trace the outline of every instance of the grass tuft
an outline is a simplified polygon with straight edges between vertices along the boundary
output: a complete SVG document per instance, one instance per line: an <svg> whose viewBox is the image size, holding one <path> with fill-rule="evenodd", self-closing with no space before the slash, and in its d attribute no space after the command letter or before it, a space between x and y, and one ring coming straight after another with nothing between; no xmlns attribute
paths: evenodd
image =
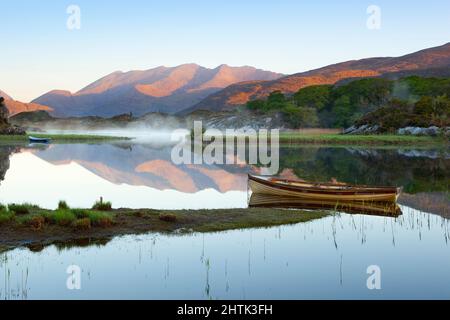
<svg viewBox="0 0 450 320"><path fill-rule="evenodd" d="M113 219L111 215L107 213L94 211L87 211L87 216L91 222L93 226L105 228L105 227L109 227L113 225Z"/></svg>
<svg viewBox="0 0 450 320"><path fill-rule="evenodd" d="M100 201L96 201L92 208L93 210L104 211L111 211L112 209L112 203L110 202L103 202L101 199Z"/></svg>
<svg viewBox="0 0 450 320"><path fill-rule="evenodd" d="M81 218L83 219L79 219L74 222L73 225L76 229L81 230L89 230L91 227L91 220L88 218Z"/></svg>
<svg viewBox="0 0 450 320"><path fill-rule="evenodd" d="M7 222L14 220L15 216L15 213L7 210L3 205L3 208L0 208L0 225Z"/></svg>
<svg viewBox="0 0 450 320"><path fill-rule="evenodd" d="M37 214L29 216L26 217L26 218L22 223L27 225L31 227L35 230L40 230L44 227L46 220L44 216Z"/></svg>
<svg viewBox="0 0 450 320"><path fill-rule="evenodd" d="M28 203L23 203L25 204L8 204L8 209L16 214L21 215L28 214L33 210L39 209L39 207Z"/></svg>
<svg viewBox="0 0 450 320"><path fill-rule="evenodd" d="M64 210L58 209L52 214L50 214L50 220L55 224L57 224L61 226L66 226L70 225L76 220L76 216L75 215L72 211L68 210Z"/></svg>

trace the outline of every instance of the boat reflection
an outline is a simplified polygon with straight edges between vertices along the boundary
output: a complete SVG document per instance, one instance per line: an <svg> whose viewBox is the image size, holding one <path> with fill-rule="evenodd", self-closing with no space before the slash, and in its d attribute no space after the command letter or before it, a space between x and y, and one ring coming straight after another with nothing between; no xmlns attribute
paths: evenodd
<svg viewBox="0 0 450 320"><path fill-rule="evenodd" d="M341 202L321 200L316 200L304 199L293 197L268 195L266 194L252 194L249 200L249 207L262 207L285 208L295 209L318 210L332 210L338 212L343 212L353 214L362 214L382 216L393 217L398 217L403 214L400 208L395 202L377 202L365 201Z"/></svg>

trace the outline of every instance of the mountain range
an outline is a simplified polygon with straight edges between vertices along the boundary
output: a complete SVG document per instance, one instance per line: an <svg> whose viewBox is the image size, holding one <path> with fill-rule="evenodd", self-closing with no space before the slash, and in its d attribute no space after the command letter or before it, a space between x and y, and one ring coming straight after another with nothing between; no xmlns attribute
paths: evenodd
<svg viewBox="0 0 450 320"><path fill-rule="evenodd" d="M210 69L194 64L186 64L171 68L165 67L159 67L144 71L115 72L104 77L73 94L67 91L52 91L34 100L33 103L52 107L52 114L56 116L85 116L89 115L106 117L130 112L137 116L152 112L175 113L192 106L198 103L208 96L234 83L251 80L273 80L283 76L277 73L256 69L252 67L232 67L225 65Z"/></svg>
<svg viewBox="0 0 450 320"><path fill-rule="evenodd" d="M211 95L196 105L184 111L188 113L192 111L201 109L219 111L229 110L239 105L245 104L249 100L259 99L268 96L271 92L279 90L285 94L292 94L296 92L301 88L313 85L333 84L346 79L353 79L369 77L386 77L390 78L403 77L409 75L432 76L450 76L450 42L442 46L427 49L400 57L390 57L372 58L350 61L327 66L322 68L301 73L294 74L270 81L258 81L234 84L216 93Z"/></svg>
<svg viewBox="0 0 450 320"><path fill-rule="evenodd" d="M450 76L450 42L442 46L427 49L399 57L382 57L348 61L309 71L286 76L281 74L249 67L232 67L224 65L211 69L194 64L186 64L175 67L159 67L143 71L114 72L94 82L76 93L59 90L53 90L39 97L28 104L16 101L0 90L0 95L6 98L6 104L12 115L23 111L44 110L58 117L83 116L94 116L111 117L119 114L130 113L137 116L152 112L184 115L197 110L222 111L232 110L250 100L263 98L272 92L278 90L286 94L291 94L306 86L337 83L365 77L387 77L392 78L410 75L433 76Z"/></svg>

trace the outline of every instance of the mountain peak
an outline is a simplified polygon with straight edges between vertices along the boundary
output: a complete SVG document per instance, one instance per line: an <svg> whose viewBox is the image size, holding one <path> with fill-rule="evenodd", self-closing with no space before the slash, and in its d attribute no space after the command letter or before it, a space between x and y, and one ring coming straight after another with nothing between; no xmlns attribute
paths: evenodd
<svg viewBox="0 0 450 320"><path fill-rule="evenodd" d="M6 100L13 100L9 95L4 92L5 91L0 90L0 97L2 97Z"/></svg>

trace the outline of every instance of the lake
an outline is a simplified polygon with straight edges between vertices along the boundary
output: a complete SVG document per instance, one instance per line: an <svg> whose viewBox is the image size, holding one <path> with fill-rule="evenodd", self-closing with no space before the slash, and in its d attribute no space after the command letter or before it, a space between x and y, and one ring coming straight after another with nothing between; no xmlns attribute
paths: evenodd
<svg viewBox="0 0 450 320"><path fill-rule="evenodd" d="M285 146L280 151L280 173L286 177L298 177L318 181L336 180L351 183L404 186L404 193L400 200L403 215L397 218L347 214L343 213L301 224L270 228L238 230L217 233L178 235L154 234L119 237L93 245L56 245L36 250L19 248L0 254L0 299L92 299L96 298L129 299L303 299L326 298L363 299L450 298L450 261L449 230L450 202L448 185L450 180L450 155L448 149L378 148L314 146ZM247 173L258 173L260 168L250 165L173 165L170 157L171 145L128 141L117 143L87 144L56 144L45 147L6 145L0 146L0 203L29 202L48 208L55 208L59 200L66 200L71 207L89 207L100 197L112 201L114 207L175 209L222 208L243 208L247 206ZM81 267L81 290L67 290L67 270L71 264ZM368 290L369 266L377 266L381 272L381 290Z"/></svg>

